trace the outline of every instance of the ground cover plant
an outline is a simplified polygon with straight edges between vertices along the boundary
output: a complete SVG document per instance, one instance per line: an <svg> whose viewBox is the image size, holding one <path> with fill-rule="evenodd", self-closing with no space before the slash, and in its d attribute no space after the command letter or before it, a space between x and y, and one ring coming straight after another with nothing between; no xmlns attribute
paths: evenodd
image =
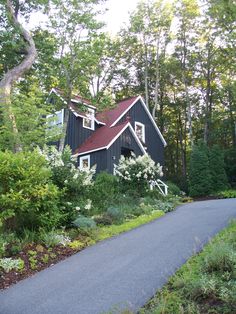
<svg viewBox="0 0 236 314"><path fill-rule="evenodd" d="M156 314L160 313L165 314L201 314L199 313L230 314L235 313L236 303L236 221L232 221L227 229L221 232L197 255L193 257L172 277L164 288L159 292L155 296L140 312L143 314Z"/></svg>

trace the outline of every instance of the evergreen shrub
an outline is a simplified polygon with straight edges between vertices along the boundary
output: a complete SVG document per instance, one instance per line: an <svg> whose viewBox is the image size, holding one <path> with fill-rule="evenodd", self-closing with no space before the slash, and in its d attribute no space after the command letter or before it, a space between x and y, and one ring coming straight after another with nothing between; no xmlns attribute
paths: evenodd
<svg viewBox="0 0 236 314"><path fill-rule="evenodd" d="M209 165L208 150L207 146L203 143L194 146L192 151L191 154L190 160L189 181L189 193L192 197L209 195L212 192L211 174Z"/></svg>

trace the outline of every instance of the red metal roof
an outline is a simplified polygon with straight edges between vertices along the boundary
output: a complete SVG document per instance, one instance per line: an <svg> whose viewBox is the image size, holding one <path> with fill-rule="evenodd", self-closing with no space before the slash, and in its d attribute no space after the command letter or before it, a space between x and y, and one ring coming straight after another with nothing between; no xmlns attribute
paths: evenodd
<svg viewBox="0 0 236 314"><path fill-rule="evenodd" d="M107 126L111 126L132 104L138 97L139 96L135 96L128 99L126 99L118 103L116 107L113 109L104 111L96 114L96 118L100 121L104 122Z"/></svg>
<svg viewBox="0 0 236 314"><path fill-rule="evenodd" d="M122 123L113 127L103 126L95 131L80 147L75 150L75 154L80 154L88 152L95 150L98 150L102 148L106 148L111 142L122 130L128 123L130 122L126 121Z"/></svg>

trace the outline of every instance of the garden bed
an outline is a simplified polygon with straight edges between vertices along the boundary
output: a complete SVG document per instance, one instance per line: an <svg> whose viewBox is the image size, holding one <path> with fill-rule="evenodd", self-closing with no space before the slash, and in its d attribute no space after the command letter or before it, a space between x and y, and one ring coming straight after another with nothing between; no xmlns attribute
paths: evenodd
<svg viewBox="0 0 236 314"><path fill-rule="evenodd" d="M28 243L19 253L14 255L11 259L19 259L24 262L22 269L18 270L13 269L7 272L2 270L0 273L0 289L5 289L21 280L31 276L36 273L61 261L68 257L97 242L111 237L132 229L144 224L152 221L164 215L164 212L160 210L156 210L148 215L143 215L127 221L119 225L104 226L98 228L92 232L91 232L89 236L83 235L77 236L69 243L65 245L57 245L48 247L40 243ZM75 233L78 233L78 230L74 230ZM73 233L73 230L69 231Z"/></svg>

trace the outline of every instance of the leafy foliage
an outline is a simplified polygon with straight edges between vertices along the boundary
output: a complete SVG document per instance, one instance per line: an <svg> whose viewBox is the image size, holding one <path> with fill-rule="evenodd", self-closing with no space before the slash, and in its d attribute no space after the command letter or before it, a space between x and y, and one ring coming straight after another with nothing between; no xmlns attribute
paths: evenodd
<svg viewBox="0 0 236 314"><path fill-rule="evenodd" d="M58 207L60 193L58 187L53 184L51 180L52 173L47 167L45 159L36 152L30 152L15 154L8 152L0 152L0 175L1 179L0 186L0 205L1 209L0 218L5 228L13 229L19 231L23 227L31 229L36 229L42 227L47 229L57 225L60 221L61 215L60 211Z"/></svg>
<svg viewBox="0 0 236 314"><path fill-rule="evenodd" d="M211 176L209 165L208 150L205 144L202 143L198 145L195 145L192 151L191 156L190 163L189 180L190 192L190 196L201 196L208 195L212 191Z"/></svg>
<svg viewBox="0 0 236 314"><path fill-rule="evenodd" d="M221 149L217 146L214 146L210 149L209 154L209 162L211 178L213 184L212 185L212 191L216 192L219 191L224 190L228 187L229 187L227 178L225 170L224 157L224 155Z"/></svg>
<svg viewBox="0 0 236 314"><path fill-rule="evenodd" d="M78 228L82 230L87 231L90 229L94 229L96 226L96 225L95 221L91 218L80 215L74 222L73 220L73 225Z"/></svg>

